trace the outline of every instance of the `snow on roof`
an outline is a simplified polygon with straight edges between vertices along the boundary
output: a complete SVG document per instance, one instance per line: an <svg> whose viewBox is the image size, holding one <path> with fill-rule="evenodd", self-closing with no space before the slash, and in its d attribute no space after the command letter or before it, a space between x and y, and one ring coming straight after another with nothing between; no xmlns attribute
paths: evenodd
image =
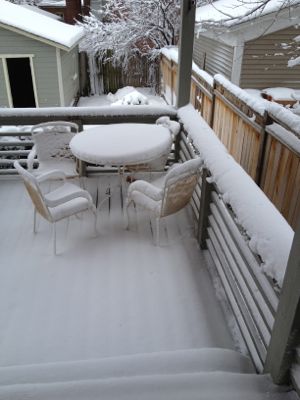
<svg viewBox="0 0 300 400"><path fill-rule="evenodd" d="M257 6L261 4L255 0L219 0L212 3L197 8L196 15L196 22L202 25L202 24L221 25L229 27L236 25L242 22L246 22L268 14L277 12L287 7L287 2L283 2L282 0L269 0L262 8ZM294 7L300 4L300 0L290 0L288 4L290 8Z"/></svg>
<svg viewBox="0 0 300 400"><path fill-rule="evenodd" d="M56 45L57 47L61 46L68 49L77 44L84 34L83 28L67 24L36 12L4 0L0 0L0 7L1 11L0 16L0 23L8 28L14 28L23 32L51 42L50 44Z"/></svg>

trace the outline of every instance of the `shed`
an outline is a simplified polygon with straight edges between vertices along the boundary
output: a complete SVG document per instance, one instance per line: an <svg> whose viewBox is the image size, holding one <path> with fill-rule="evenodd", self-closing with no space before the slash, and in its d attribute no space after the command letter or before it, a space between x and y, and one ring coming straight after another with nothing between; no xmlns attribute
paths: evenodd
<svg viewBox="0 0 300 400"><path fill-rule="evenodd" d="M221 73L235 84L243 88L262 89L268 87L290 87L296 89L300 89L300 66L288 67L288 60L293 56L292 49L293 39L300 34L299 26L300 20L300 0L293 0L289 2L289 8L282 5L288 3L275 0L270 0L265 7L254 12L252 8L257 6L258 2L242 2L238 0L219 0L213 3L198 8L196 14L196 30L194 46L194 60L201 68L212 74Z"/></svg>
<svg viewBox="0 0 300 400"><path fill-rule="evenodd" d="M84 34L83 29L77 26L72 26L57 20L51 16L11 3L5 0L0 0L0 107L38 107L71 106L79 91L79 55L78 44Z"/></svg>

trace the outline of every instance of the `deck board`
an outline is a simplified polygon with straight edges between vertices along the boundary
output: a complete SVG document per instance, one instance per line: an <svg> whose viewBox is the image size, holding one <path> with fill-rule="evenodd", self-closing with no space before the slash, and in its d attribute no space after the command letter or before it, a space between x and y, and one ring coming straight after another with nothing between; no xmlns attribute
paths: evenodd
<svg viewBox="0 0 300 400"><path fill-rule="evenodd" d="M85 213L79 218L73 217L58 223L57 241L59 254L55 257L52 252L51 225L38 218L38 232L35 236L32 231L32 206L21 182L15 179L0 181L0 211L1 231L0 254L0 365L10 365L51 362L95 358L129 354L189 348L214 347L233 348L233 343L209 277L206 266L206 260L198 247L194 237L192 216L188 208L166 219L161 225L161 247L154 246L150 218L146 212L130 208L130 231L125 230L120 198L120 192L116 178L107 176L95 177L85 179L85 185L95 199L102 200L109 186L113 196L99 210L98 226L99 234L96 238L93 233L93 218L91 213Z"/></svg>

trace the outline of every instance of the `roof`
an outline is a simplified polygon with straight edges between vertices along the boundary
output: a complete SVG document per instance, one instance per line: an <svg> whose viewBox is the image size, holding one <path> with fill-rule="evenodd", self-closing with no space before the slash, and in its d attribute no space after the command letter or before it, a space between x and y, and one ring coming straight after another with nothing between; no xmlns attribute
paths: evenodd
<svg viewBox="0 0 300 400"><path fill-rule="evenodd" d="M9 2L5 0L0 0L0 7L1 11L0 16L0 26L16 31L21 34L28 36L57 47L63 48L64 50L68 50L75 46L85 34L83 28L64 23L32 10Z"/></svg>
<svg viewBox="0 0 300 400"><path fill-rule="evenodd" d="M27 4L22 4L21 6L24 8L28 9L46 16L53 19L60 20L61 20L61 17L55 14L44 10L36 6L31 5Z"/></svg>
<svg viewBox="0 0 300 400"><path fill-rule="evenodd" d="M196 30L207 35L211 36L210 32L218 32L219 40L232 44L236 44L239 42L243 42L295 25L299 24L300 8L300 0L271 0L267 2L255 0L218 0L211 3L197 8L196 13ZM235 36L238 31L242 31L239 37L234 36L230 37L232 31ZM223 35L219 34L222 29ZM265 6L261 6L264 2Z"/></svg>

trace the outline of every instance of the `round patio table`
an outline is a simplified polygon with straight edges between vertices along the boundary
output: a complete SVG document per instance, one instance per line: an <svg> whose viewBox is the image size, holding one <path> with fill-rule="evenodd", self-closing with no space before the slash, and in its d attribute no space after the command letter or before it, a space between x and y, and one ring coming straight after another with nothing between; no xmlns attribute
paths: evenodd
<svg viewBox="0 0 300 400"><path fill-rule="evenodd" d="M147 124L126 123L120 124L100 125L83 131L75 135L70 142L70 147L72 152L79 160L94 164L114 166L134 165L149 162L158 158L170 151L172 140L170 132L168 129L159 125Z"/></svg>

